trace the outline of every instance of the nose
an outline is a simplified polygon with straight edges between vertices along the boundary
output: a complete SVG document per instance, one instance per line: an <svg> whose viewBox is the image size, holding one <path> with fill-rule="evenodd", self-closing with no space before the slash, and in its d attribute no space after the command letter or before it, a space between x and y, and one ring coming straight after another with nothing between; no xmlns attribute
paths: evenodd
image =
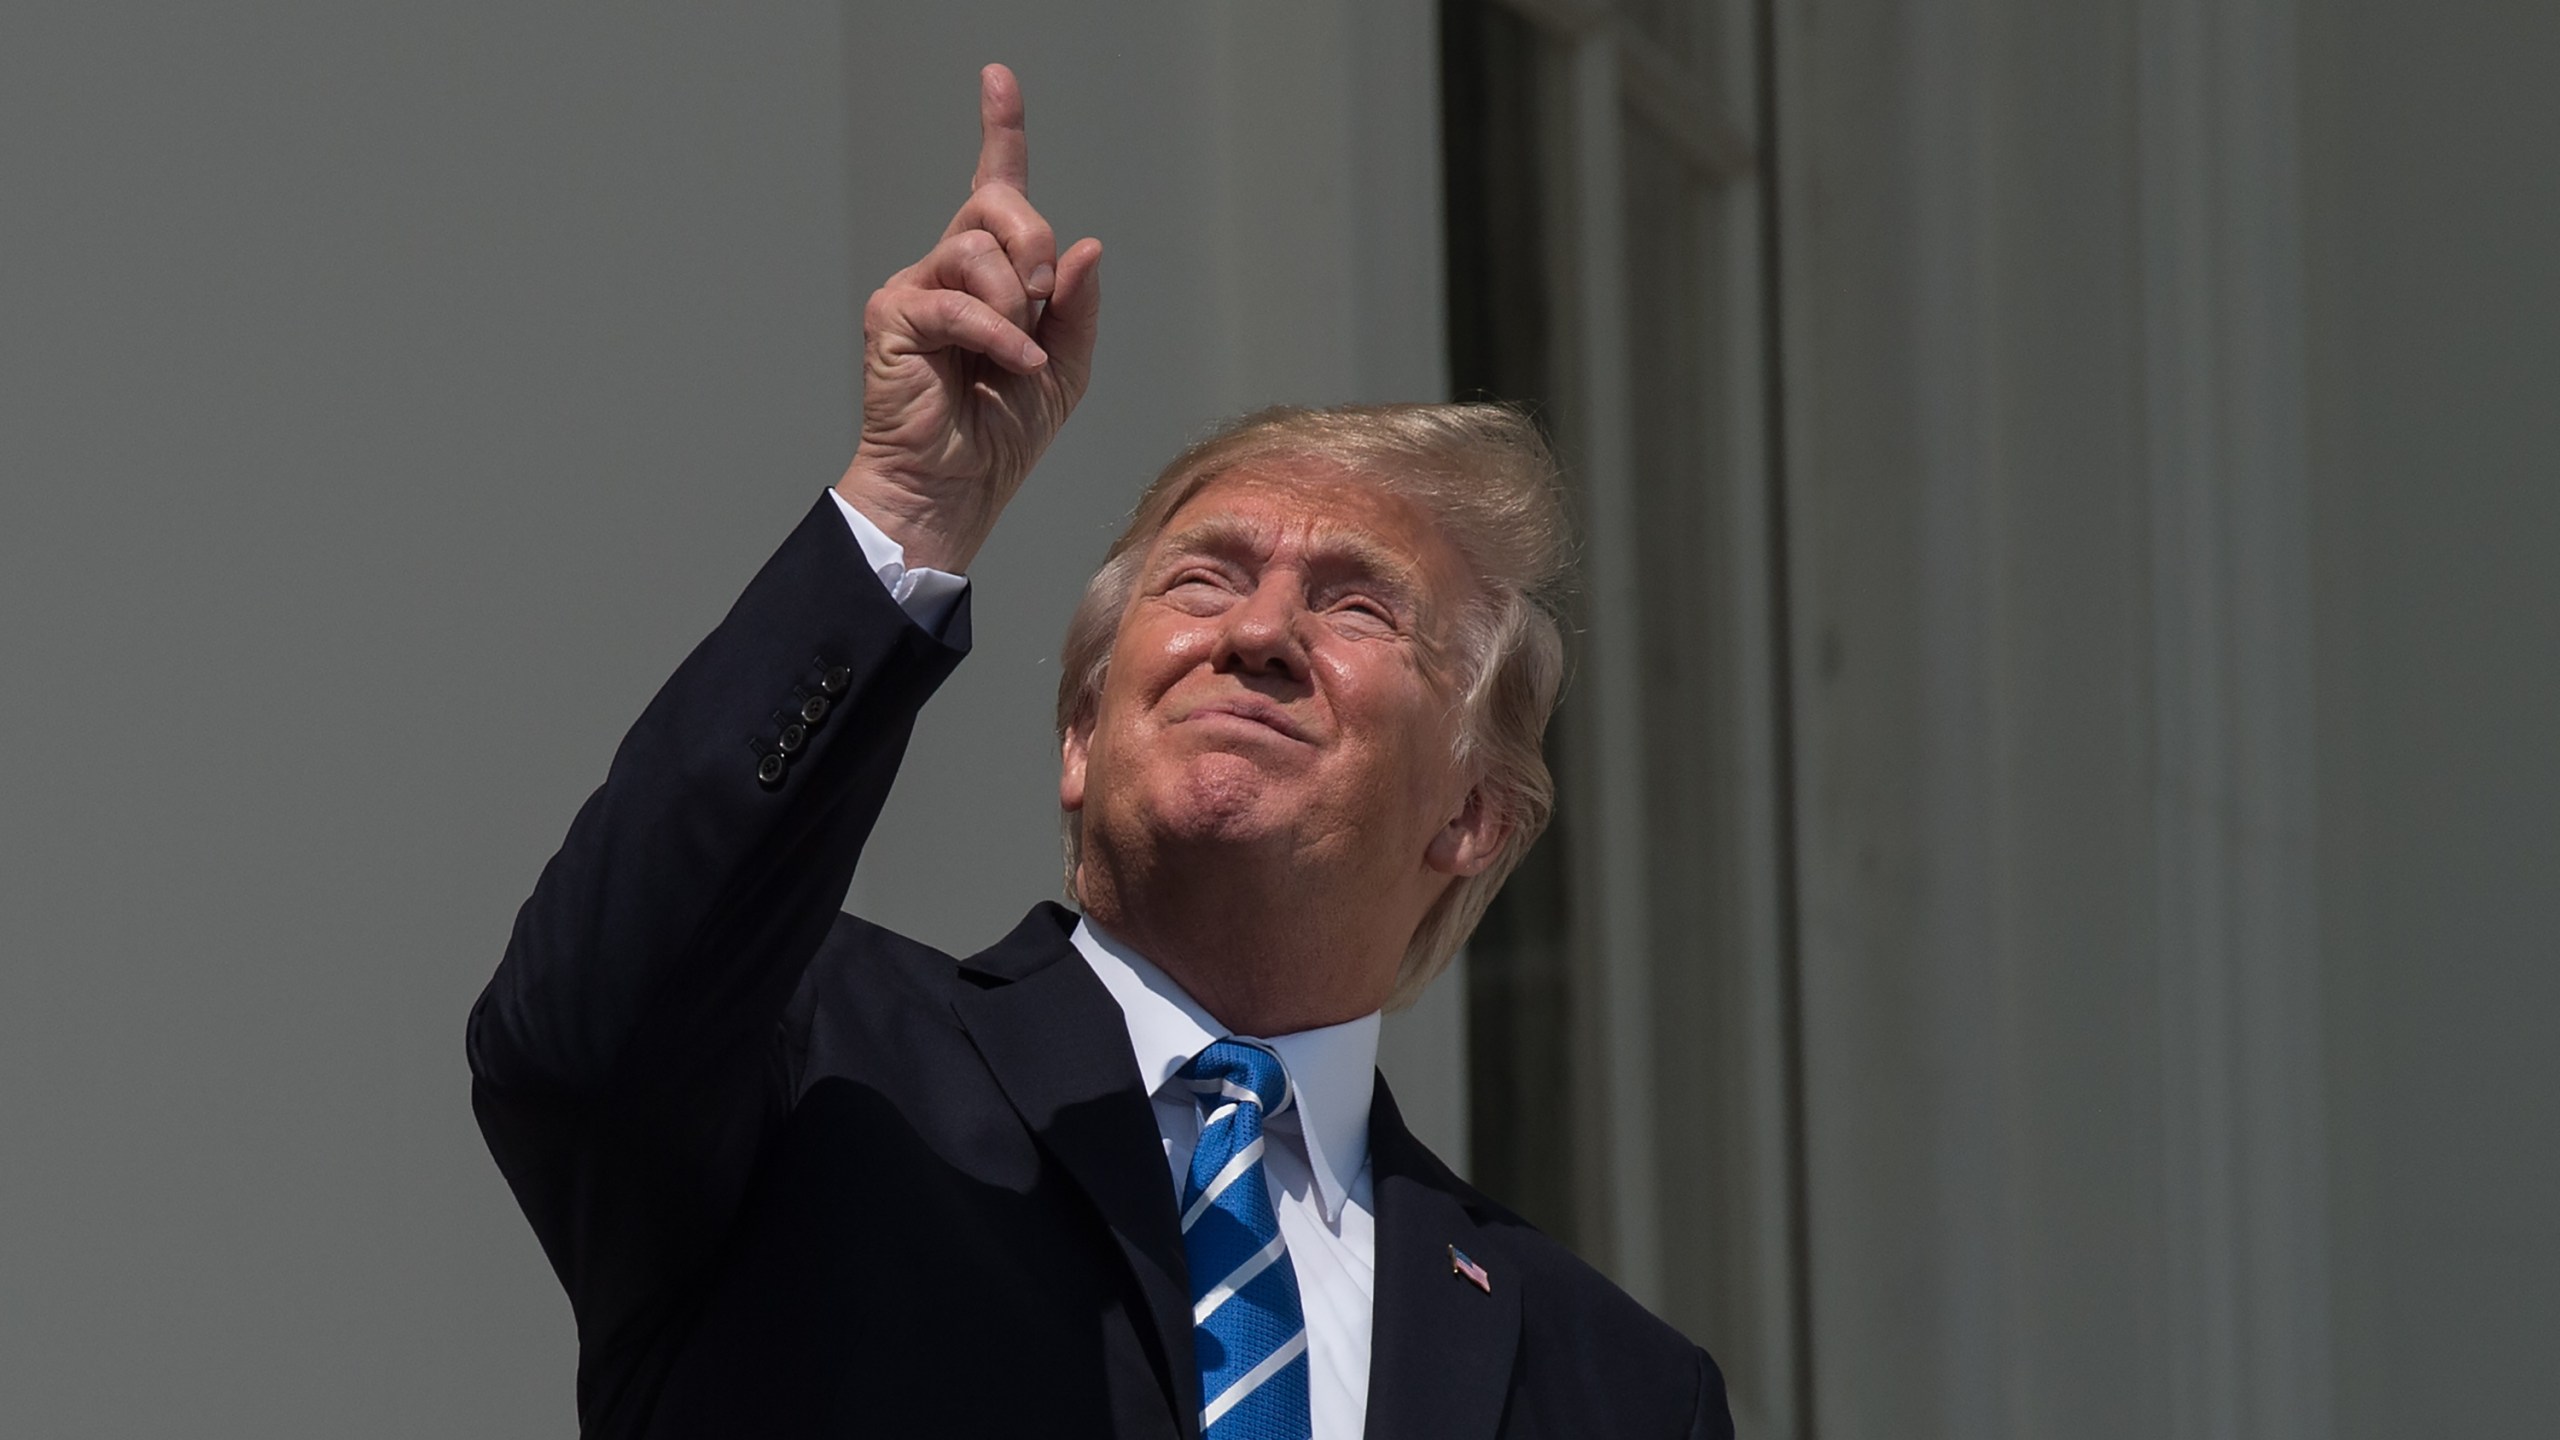
<svg viewBox="0 0 2560 1440"><path fill-rule="evenodd" d="M1303 682L1309 674L1308 658L1300 631L1307 611L1295 587L1276 576L1264 579L1242 602L1227 609L1219 639L1218 668L1247 676L1259 675Z"/></svg>

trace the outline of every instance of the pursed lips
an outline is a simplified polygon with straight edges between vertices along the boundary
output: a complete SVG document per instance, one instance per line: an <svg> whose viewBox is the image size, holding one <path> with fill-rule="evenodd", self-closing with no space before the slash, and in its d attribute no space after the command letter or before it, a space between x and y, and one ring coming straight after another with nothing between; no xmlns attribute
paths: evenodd
<svg viewBox="0 0 2560 1440"><path fill-rule="evenodd" d="M1257 723L1291 739L1307 742L1311 739L1283 708L1274 703L1250 697L1236 697L1209 701L1191 707L1182 717L1182 723L1204 716L1225 716Z"/></svg>

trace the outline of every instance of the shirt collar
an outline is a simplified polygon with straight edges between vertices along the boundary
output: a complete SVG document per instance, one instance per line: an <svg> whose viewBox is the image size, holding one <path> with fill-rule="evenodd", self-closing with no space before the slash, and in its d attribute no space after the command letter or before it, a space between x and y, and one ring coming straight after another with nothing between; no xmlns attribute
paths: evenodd
<svg viewBox="0 0 2560 1440"><path fill-rule="evenodd" d="M1369 1116L1381 1015L1375 1012L1341 1024L1274 1037L1239 1036L1265 1045L1280 1057L1295 1093L1295 1105L1319 1199L1328 1221L1338 1221L1350 1184L1368 1164ZM1070 939L1122 1009L1141 1076L1151 1095L1160 1091L1201 1049L1232 1034L1156 965L1088 920L1081 920Z"/></svg>

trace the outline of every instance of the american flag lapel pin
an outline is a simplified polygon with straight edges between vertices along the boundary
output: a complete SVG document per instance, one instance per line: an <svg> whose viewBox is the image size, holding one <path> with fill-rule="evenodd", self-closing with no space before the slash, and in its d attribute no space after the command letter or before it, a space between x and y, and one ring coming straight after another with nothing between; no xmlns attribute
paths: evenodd
<svg viewBox="0 0 2560 1440"><path fill-rule="evenodd" d="M1488 1295L1491 1291L1489 1275L1487 1270L1453 1245L1449 1245L1448 1252L1450 1257L1452 1274L1464 1278Z"/></svg>

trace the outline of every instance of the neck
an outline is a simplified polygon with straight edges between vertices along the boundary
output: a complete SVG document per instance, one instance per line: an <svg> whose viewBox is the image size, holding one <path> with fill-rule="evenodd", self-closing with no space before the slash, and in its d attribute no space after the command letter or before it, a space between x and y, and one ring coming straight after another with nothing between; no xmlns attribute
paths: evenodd
<svg viewBox="0 0 2560 1440"><path fill-rule="evenodd" d="M1087 849L1077 880L1084 911L1096 923L1144 955L1233 1033L1267 1038L1344 1023L1382 1008L1420 914L1380 893L1374 878L1364 887L1357 878L1311 875L1231 855L1125 855L1098 844Z"/></svg>

